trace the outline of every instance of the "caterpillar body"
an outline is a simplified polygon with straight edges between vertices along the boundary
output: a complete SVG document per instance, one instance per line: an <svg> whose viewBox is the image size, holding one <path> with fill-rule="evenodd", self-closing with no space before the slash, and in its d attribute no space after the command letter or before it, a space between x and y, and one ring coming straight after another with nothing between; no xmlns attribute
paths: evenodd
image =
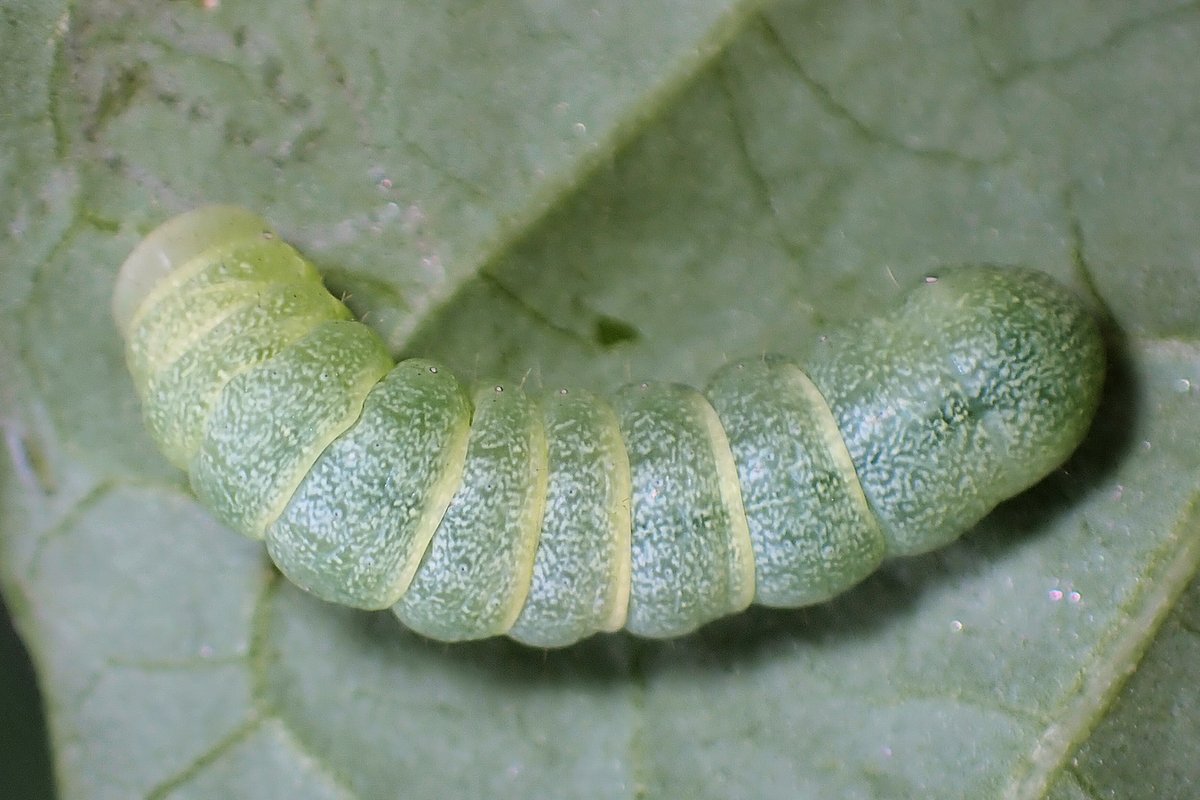
<svg viewBox="0 0 1200 800"><path fill-rule="evenodd" d="M325 290L317 270L248 210L215 205L177 216L151 233L124 262L117 280L112 306L149 431L169 460L187 471L197 497L230 527L265 543L271 558L292 581L326 600L368 609L392 608L406 626L449 642L504 634L537 647L565 646L595 632L621 629L647 637L676 637L754 602L786 608L821 602L857 584L886 558L924 552L955 540L1001 501L1029 487L1062 463L1081 441L1097 408L1104 367L1104 349L1094 319L1067 290L1035 270L974 267L950 270L919 285L890 314L836 331L818 342L803 369L783 356L753 357L718 370L703 393L676 383L637 383L607 399L572 389L534 398L511 384L470 390L434 362L415 358L394 364L381 339Z"/></svg>

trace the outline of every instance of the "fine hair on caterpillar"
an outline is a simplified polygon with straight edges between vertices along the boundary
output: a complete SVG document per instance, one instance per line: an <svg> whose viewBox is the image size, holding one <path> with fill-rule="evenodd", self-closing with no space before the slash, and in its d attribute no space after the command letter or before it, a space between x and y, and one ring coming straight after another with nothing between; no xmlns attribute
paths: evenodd
<svg viewBox="0 0 1200 800"><path fill-rule="evenodd" d="M290 580L326 600L362 608L391 608L407 626L447 642L506 634L535 647L565 646L595 632L622 629L647 637L676 637L752 603L791 608L824 601L860 582L887 558L924 552L952 542L1003 500L1031 486L1062 463L1083 439L1097 408L1105 363L1096 321L1069 291L1040 272L1023 268L961 267L916 285L894 310L826 334L801 364L777 354L743 359L716 371L703 391L674 383L636 382L606 397L571 389L534 397L515 385L466 387L445 369L423 358L394 363L381 339L326 290L316 269L250 211L213 205L175 217L148 235L120 268L112 306L149 431L167 458L186 471L197 497L227 526L264 542L273 560Z"/></svg>

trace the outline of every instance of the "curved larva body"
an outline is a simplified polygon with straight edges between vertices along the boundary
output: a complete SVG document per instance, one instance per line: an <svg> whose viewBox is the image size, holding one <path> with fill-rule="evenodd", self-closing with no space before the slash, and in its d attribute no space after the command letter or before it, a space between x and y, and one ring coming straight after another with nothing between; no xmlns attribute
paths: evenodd
<svg viewBox="0 0 1200 800"><path fill-rule="evenodd" d="M314 268L247 211L214 206L177 217L151 234L128 258L118 279L113 305L149 429L169 459L188 471L197 496L228 525L265 543L274 561L294 582L330 601L366 608L391 608L407 625L431 637L455 641L504 634L540 646L564 646L594 632L626 628L641 636L674 637L754 602L794 607L826 600L862 580L887 557L924 552L955 539L1004 499L1031 485L1062 462L1080 442L1096 408L1105 363L1094 321L1065 290L1035 271L974 268L951 271L916 288L896 311L826 337L803 370L783 357L754 358L716 373L705 394L676 384L646 383L623 388L609 401L574 390L533 399L512 385L469 392L449 373L422 359L393 364L381 340L325 291Z"/></svg>

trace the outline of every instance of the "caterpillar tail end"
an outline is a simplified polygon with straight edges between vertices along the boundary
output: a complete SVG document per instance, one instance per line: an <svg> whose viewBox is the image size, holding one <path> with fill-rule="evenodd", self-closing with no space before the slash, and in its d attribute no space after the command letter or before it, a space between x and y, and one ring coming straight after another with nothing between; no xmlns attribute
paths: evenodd
<svg viewBox="0 0 1200 800"><path fill-rule="evenodd" d="M122 264L115 283L111 308L113 317L123 337L128 340L131 325L144 301L165 278L179 267L211 247L213 242L262 233L271 229L264 219L243 208L230 205L211 205L201 207L174 217L157 227L140 242Z"/></svg>

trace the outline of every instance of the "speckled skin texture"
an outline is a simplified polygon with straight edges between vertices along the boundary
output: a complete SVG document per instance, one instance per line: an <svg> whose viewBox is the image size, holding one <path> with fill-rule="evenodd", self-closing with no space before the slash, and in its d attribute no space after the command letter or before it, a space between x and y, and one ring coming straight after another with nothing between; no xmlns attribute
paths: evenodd
<svg viewBox="0 0 1200 800"><path fill-rule="evenodd" d="M866 577L877 568L885 555L885 541L858 482L853 465L833 417L816 388L799 367L778 357L736 363L716 373L706 391L725 428L739 472L741 493L753 546L756 569L756 602L774 607L797 607L826 600Z"/></svg>
<svg viewBox="0 0 1200 800"><path fill-rule="evenodd" d="M472 406L467 392L454 377L431 362L413 359L398 365L367 394L361 417L326 449L307 474L280 516L267 530L266 541L271 558L297 584L334 602L369 608L386 608L396 603L406 591L458 485L466 459Z"/></svg>
<svg viewBox="0 0 1200 800"><path fill-rule="evenodd" d="M394 366L380 339L325 291L315 270L249 211L211 206L170 220L139 244L119 273L112 306L150 431L170 460L188 471L195 494L229 526L265 542L274 562L294 582L326 600L364 608L392 608L403 622L427 636L450 641L505 634L535 647L565 646L598 631L625 629L651 638L682 635L752 602L789 608L825 600L856 584L888 557L924 552L953 540L1001 502L1057 468L1080 442L1097 408L1105 356L1095 322L1072 295L1041 273L1018 269L962 268L921 284L892 312L822 337L802 367L778 355L743 360L718 371L704 394L676 384L643 383L622 388L610 401L575 390L530 398L515 386L466 388L436 363L413 359Z"/></svg>
<svg viewBox="0 0 1200 800"><path fill-rule="evenodd" d="M1043 274L1031 270L962 269L919 286L892 313L831 334L817 347L806 370L831 406L865 492L888 542L888 555L910 555L940 547L960 536L1003 500L1027 488L1064 461L1085 434L1097 407L1104 369L1104 350L1094 321L1065 290Z"/></svg>
<svg viewBox="0 0 1200 800"><path fill-rule="evenodd" d="M478 389L474 399L474 416L460 485L408 590L393 608L405 625L433 638L452 640L500 635L510 630L519 615L529 588L545 504L548 469L546 435L540 409L515 386Z"/></svg>
<svg viewBox="0 0 1200 800"><path fill-rule="evenodd" d="M605 401L587 392L559 390L545 398L543 406L548 448L548 480L545 510L530 589L520 616L508 634L517 640L537 647L578 640L598 630L613 631L624 626L628 609L630 576L631 484L629 462L616 415Z"/></svg>
<svg viewBox="0 0 1200 800"><path fill-rule="evenodd" d="M753 600L753 556L729 445L709 403L695 389L675 384L645 383L624 387L614 399L632 470L632 579L627 627L634 633L654 637L680 636L715 618L744 609Z"/></svg>

